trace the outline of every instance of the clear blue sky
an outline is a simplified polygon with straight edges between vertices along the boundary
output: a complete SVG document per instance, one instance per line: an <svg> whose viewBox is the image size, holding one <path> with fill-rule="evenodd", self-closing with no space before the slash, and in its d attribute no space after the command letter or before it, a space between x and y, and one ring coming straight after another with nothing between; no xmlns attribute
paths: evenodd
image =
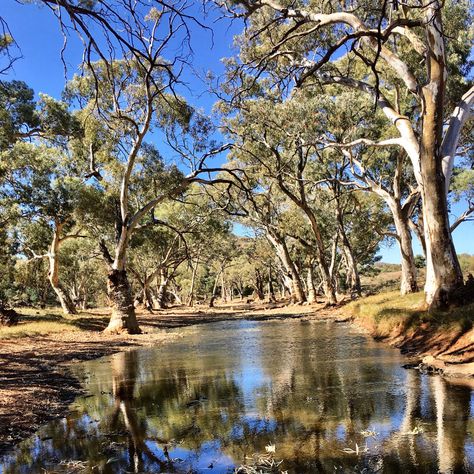
<svg viewBox="0 0 474 474"><path fill-rule="evenodd" d="M15 63L14 68L8 79L23 80L37 92L42 92L59 99L65 83L65 74L63 65L60 60L63 38L59 30L57 21L48 9L32 5L22 5L13 0L1 0L1 14L8 23L13 35L21 48L22 58ZM207 93L205 84L197 76L205 77L206 71L213 71L217 76L224 71L221 59L232 55L232 37L241 29L239 24L230 25L227 21L213 22L215 15L206 21L214 29L214 45L210 33L195 27L193 33L193 48L195 53L193 63L197 75L187 74L186 79L189 90L182 90L183 95L193 104L209 112L214 101L214 97ZM474 222L463 223L453 234L458 253L473 253ZM71 35L66 56L68 77L72 76L81 60L82 49L77 37ZM396 263L400 261L398 246L395 244L391 246L383 246L381 252L384 261ZM461 203L453 207L454 215L462 214L465 204ZM415 253L422 253L419 243L414 237Z"/></svg>

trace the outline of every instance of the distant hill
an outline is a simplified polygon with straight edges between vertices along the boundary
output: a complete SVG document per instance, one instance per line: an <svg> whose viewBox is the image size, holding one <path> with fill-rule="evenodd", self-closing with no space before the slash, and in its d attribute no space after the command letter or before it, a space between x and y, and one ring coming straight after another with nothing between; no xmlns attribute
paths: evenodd
<svg viewBox="0 0 474 474"><path fill-rule="evenodd" d="M392 272L401 271L401 266L400 264L390 263L381 262L377 262L374 266L378 271L383 272Z"/></svg>

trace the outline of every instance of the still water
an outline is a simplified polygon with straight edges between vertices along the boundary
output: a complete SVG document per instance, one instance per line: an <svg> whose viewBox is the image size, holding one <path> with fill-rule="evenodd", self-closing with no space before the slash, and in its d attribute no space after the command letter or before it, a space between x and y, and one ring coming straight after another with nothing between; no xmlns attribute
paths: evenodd
<svg viewBox="0 0 474 474"><path fill-rule="evenodd" d="M185 336L153 349L137 350L78 365L74 370L81 376L90 395L76 400L66 418L47 425L35 436L21 444L17 451L0 463L0 473L82 472L124 473L128 472L227 473L244 464L248 465L265 456L268 461L283 461L274 472L303 473L370 472L399 473L474 472L474 405L471 389L449 383L437 376L426 376L401 368L403 361L397 351L371 340L345 324L280 321L254 322L238 321L210 324L182 330Z"/></svg>

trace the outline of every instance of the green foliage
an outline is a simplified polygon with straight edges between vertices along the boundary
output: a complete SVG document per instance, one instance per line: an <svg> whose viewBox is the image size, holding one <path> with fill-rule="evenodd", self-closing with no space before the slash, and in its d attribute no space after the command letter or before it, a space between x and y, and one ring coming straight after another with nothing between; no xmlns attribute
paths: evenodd
<svg viewBox="0 0 474 474"><path fill-rule="evenodd" d="M40 121L36 109L36 104L34 100L34 91L22 81L0 81L0 150L4 150L13 144L23 134L25 129L30 130L34 129L40 125Z"/></svg>
<svg viewBox="0 0 474 474"><path fill-rule="evenodd" d="M424 256L422 255L416 255L415 258L415 266L418 268L424 268L426 265L426 260Z"/></svg>
<svg viewBox="0 0 474 474"><path fill-rule="evenodd" d="M78 122L68 109L67 105L46 95L40 95L40 99L37 103L34 98L34 91L22 81L0 81L0 151L7 149L14 145L17 141L37 137L47 138L57 142L64 142L65 137L77 136L82 133Z"/></svg>

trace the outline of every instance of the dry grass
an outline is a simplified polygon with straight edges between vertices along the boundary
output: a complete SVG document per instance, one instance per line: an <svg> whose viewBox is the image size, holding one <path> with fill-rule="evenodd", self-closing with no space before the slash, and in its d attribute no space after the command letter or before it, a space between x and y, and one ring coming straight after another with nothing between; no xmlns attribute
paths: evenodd
<svg viewBox="0 0 474 474"><path fill-rule="evenodd" d="M20 316L20 322L14 326L0 326L0 340L28 337L51 334L69 332L102 330L108 319L107 312L101 311L83 311L76 315L66 315L62 314L61 308L49 308L45 309L27 308L16 308Z"/></svg>
<svg viewBox="0 0 474 474"><path fill-rule="evenodd" d="M231 303L219 304L212 308L202 305L197 305L192 308L181 306L177 306L151 313L143 310L136 311L141 329L146 333L156 333L163 329L177 328L197 324L229 320L249 318L255 320L280 319L298 319L313 314L324 305L318 304L301 306L288 304L288 301L281 301L277 303L265 303L261 302L247 303L235 300ZM60 308L51 307L43 309L21 307L16 309L20 316L20 321L18 325L8 327L0 326L0 340L10 339L70 332L93 333L101 332L107 326L110 315L110 308L99 308L81 311L76 315L64 315Z"/></svg>
<svg viewBox="0 0 474 474"><path fill-rule="evenodd" d="M16 326L4 327L0 328L0 339L10 339L28 337L34 337L34 336L74 331L81 331L81 329L72 325L69 321L59 322L53 322L39 321L37 322L20 323L20 324Z"/></svg>
<svg viewBox="0 0 474 474"><path fill-rule="evenodd" d="M440 311L426 312L423 307L423 292L401 296L398 291L391 291L360 299L350 303L346 307L354 317L360 321L364 326L371 326L374 331L373 335L380 338L387 337L393 334L394 330L406 331L424 324L431 327L450 328L458 327L466 330L472 327L474 320L474 304L452 309L448 311Z"/></svg>

